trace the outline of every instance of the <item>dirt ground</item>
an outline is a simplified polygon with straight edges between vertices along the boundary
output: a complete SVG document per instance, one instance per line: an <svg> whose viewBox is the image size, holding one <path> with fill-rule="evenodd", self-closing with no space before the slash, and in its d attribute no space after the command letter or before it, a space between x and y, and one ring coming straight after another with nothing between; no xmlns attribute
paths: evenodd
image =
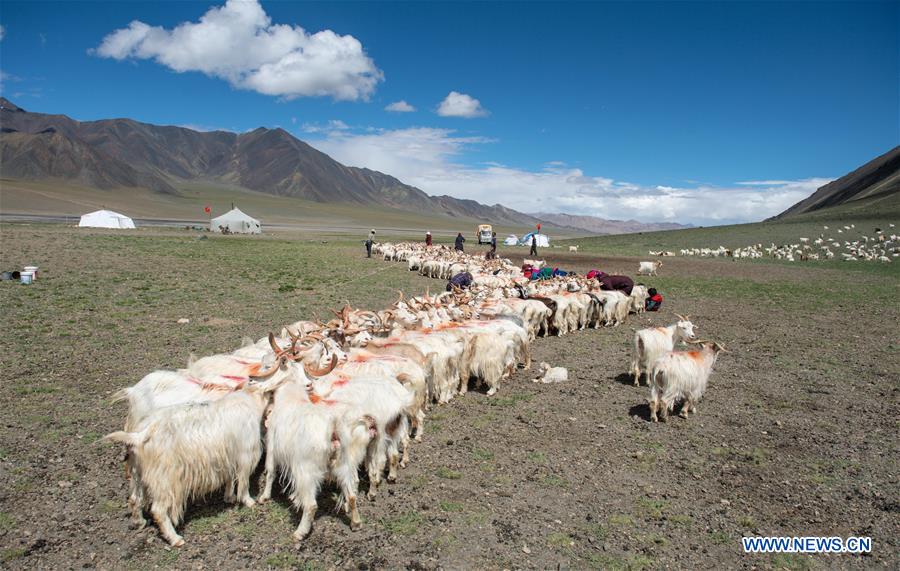
<svg viewBox="0 0 900 571"><path fill-rule="evenodd" d="M533 384L534 371L519 371L493 398L476 391L430 410L424 442L413 447L411 465L373 501L361 500L364 527L355 533L333 508L334 489L324 489L312 535L298 548L290 537L299 520L284 497L254 509L225 507L218 496L192 506L182 527L186 546L167 548L153 525L142 531L129 530L121 448L97 440L122 426L125 406L109 404L110 394L156 368L181 366L189 355L233 350L245 334L255 338L287 322L341 305L342 299L370 308L386 307L401 286L409 292L442 285L407 272L404 265L362 259L359 240L324 244L307 238L229 239L158 230L126 236L54 226L0 226L2 270L37 262L44 272L32 287L0 281L4 328L0 334L0 411L0 566L10 568L556 569L899 568L900 554L900 481L898 477L900 386L898 273L686 259L667 261L660 278L646 279L666 296L662 313L633 316L622 326L535 341L534 359L569 368L569 382L553 385ZM690 315L701 335L722 342L730 351L719 358L698 416L656 424L648 422L647 386L634 387L627 375L630 341L636 328L671 323L673 311ZM749 535L870 536L874 547L869 555L744 555L739 538ZM569 269L634 270L636 259L552 255L551 263ZM190 317L191 325L176 326L178 317Z"/></svg>

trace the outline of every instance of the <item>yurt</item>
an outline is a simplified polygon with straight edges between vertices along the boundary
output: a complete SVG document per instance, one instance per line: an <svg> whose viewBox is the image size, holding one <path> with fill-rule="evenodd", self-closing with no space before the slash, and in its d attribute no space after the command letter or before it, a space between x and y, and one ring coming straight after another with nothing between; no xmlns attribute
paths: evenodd
<svg viewBox="0 0 900 571"><path fill-rule="evenodd" d="M549 247L550 245L549 239L547 235L542 234L534 232L530 232L522 237L520 244L531 246L532 236L537 236L537 247Z"/></svg>
<svg viewBox="0 0 900 571"><path fill-rule="evenodd" d="M233 208L232 210L216 218L212 218L210 224L210 230L214 232L223 232L227 229L231 233L261 234L261 224L258 220L249 216L237 208Z"/></svg>
<svg viewBox="0 0 900 571"><path fill-rule="evenodd" d="M506 245L511 246L518 244L518 239L516 235L512 234L509 234L504 241L505 246Z"/></svg>
<svg viewBox="0 0 900 571"><path fill-rule="evenodd" d="M105 210L94 211L81 216L79 224L79 227L114 228L115 229L135 229L135 224L131 218L122 214L113 211Z"/></svg>

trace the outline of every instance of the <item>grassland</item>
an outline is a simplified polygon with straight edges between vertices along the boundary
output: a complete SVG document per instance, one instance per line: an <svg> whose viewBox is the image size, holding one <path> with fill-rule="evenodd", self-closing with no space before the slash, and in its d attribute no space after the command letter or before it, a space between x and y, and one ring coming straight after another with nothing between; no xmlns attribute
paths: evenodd
<svg viewBox="0 0 900 571"><path fill-rule="evenodd" d="M20 214L70 217L75 223L81 214L103 208L119 211L133 218L196 221L208 220L203 207L211 206L214 216L226 212L233 204L262 221L263 225L305 229L318 232L339 232L370 227L397 232L415 233L419 239L427 230L439 235L454 235L460 231L470 237L482 221L430 213L419 213L382 207L345 204L329 204L250 191L213 182L186 182L178 185L179 195L168 195L140 189L103 190L78 186L66 181L27 181L0 179L0 212ZM499 235L523 232L523 228L499 224L494 226ZM577 231L547 226L555 235L566 236L578 235Z"/></svg>
<svg viewBox="0 0 900 571"><path fill-rule="evenodd" d="M900 382L898 335L900 266L757 263L675 258L650 282L665 294L663 313L632 317L624 326L535 341L534 360L569 367L570 382L556 385L531 384L532 371L520 371L492 398L477 390L429 412L424 441L412 449L412 464L374 502L362 502L363 530L354 533L333 509L335 489L325 487L312 536L298 549L289 538L298 521L285 497L254 509L230 509L215 496L190 508L182 530L188 545L175 551L163 545L152 526L141 532L128 529L120 448L97 441L104 434L122 427L124 407L109 403L113 392L155 369L182 367L189 355L224 352L301 317L326 316L346 300L364 308L386 308L399 290L420 291L442 287L395 264L365 259L360 238L288 232L258 237L218 236L181 230L149 229L127 232L78 229L55 225L1 224L0 270L38 264L42 274L32 287L0 281L3 328L0 332L0 411L0 566L7 568L180 568L197 566L231 568L515 568L634 569L679 568L896 568L900 551L896 467ZM633 329L669 323L673 311L691 314L702 335L721 341L732 351L720 359L698 416L657 426L647 422L646 387L634 387L626 374ZM877 550L869 556L743 556L741 535L871 535ZM609 243L573 256L564 247L543 251L552 264L581 271L593 267L633 272L636 258L617 255L647 248L648 243ZM669 233L671 250L688 238Z"/></svg>

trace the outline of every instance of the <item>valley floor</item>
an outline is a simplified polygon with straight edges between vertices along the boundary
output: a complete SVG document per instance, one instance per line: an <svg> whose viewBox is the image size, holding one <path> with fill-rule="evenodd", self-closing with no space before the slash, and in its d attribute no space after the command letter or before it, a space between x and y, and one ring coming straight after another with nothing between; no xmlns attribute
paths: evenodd
<svg viewBox="0 0 900 571"><path fill-rule="evenodd" d="M666 297L661 313L632 316L623 326L536 340L533 358L570 369L567 384L533 384L534 371L518 371L493 398L476 391L430 410L424 441L412 448L412 463L373 503L362 499L363 529L354 533L333 508L334 489L325 488L312 534L298 549L290 539L298 518L285 498L252 509L224 507L218 496L189 509L183 529L185 547L167 548L153 525L140 532L129 530L121 448L99 442L101 436L122 426L126 407L110 403L111 394L155 369L183 367L190 353L201 355L227 351L302 317L326 316L346 300L365 308L385 308L402 288L406 293L440 289L444 285L406 271L405 265L365 259L360 240L288 234L250 238L158 229L129 233L83 230L55 225L0 225L0 270L39 264L42 274L32 287L0 281L4 329L0 333L0 411L0 566L11 568L277 568L550 569L897 568L900 563L900 483L898 479L900 388L898 273L894 269L675 259L666 262L661 277L645 279ZM721 355L697 417L649 423L646 386L634 387L626 374L634 329L671 323L673 311L690 315L702 336L720 341L732 352ZM871 555L743 555L742 535L871 536ZM633 273L638 258L566 253L544 250L551 265L582 271L592 268Z"/></svg>

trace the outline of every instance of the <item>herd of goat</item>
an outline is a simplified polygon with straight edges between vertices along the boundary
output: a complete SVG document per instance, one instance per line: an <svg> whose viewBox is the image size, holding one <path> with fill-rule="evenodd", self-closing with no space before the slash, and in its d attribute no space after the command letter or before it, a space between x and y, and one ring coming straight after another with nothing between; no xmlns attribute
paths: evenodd
<svg viewBox="0 0 900 571"><path fill-rule="evenodd" d="M900 257L900 243L897 234L887 234L880 228L875 228L871 236L864 234L856 229L855 224L849 224L835 230L844 236L826 236L830 226L823 226L823 231L813 240L807 237L800 237L797 243L765 246L760 243L738 248L730 249L720 246L716 248L689 248L680 250L681 256L722 257L730 257L734 259L751 259L767 257L791 262L841 259L845 261L875 261L883 263L891 263L893 258ZM656 252L651 251L650 255L675 255L670 252ZM889 224L889 228L894 228L895 224ZM851 237L851 233L858 234Z"/></svg>
<svg viewBox="0 0 900 571"><path fill-rule="evenodd" d="M572 274L539 281L523 278L521 269L505 259L487 260L438 246L405 243L375 245L374 252L388 260L408 263L408 270L445 281L460 272L469 272L473 278L467 290L452 287L441 293L398 298L389 308L377 312L344 306L330 322L299 320L255 342L249 339L235 352L192 359L185 369L154 371L115 396L129 405L124 429L105 438L126 445L125 467L132 521L139 527L146 525L145 512L149 512L164 538L175 547L185 542L176 530L189 501L223 489L226 501L250 506L270 500L276 480L284 484L290 500L303 515L293 537L300 542L311 531L321 486L331 480L340 491L338 506L346 512L352 529L360 525L358 502L359 470L364 466L369 482L367 497L373 500L384 477L392 483L408 462L411 440L422 440L427 407L466 393L471 380L483 386L490 397L518 367L531 368L531 344L538 336L563 335L584 329L620 325L630 313L643 312L647 289L639 284L629 293L600 290L596 281ZM631 370L636 386L642 374L647 375L651 420L664 420L677 401L683 401L680 416L695 412L718 354L725 349L716 342L696 340L694 324L680 315L672 326L640 330L635 334ZM250 496L250 478L265 454L264 481L256 501ZM543 365L548 383L566 380L565 369ZM696 343L695 350L673 351L678 342ZM539 260L525 260L528 265L540 266Z"/></svg>

